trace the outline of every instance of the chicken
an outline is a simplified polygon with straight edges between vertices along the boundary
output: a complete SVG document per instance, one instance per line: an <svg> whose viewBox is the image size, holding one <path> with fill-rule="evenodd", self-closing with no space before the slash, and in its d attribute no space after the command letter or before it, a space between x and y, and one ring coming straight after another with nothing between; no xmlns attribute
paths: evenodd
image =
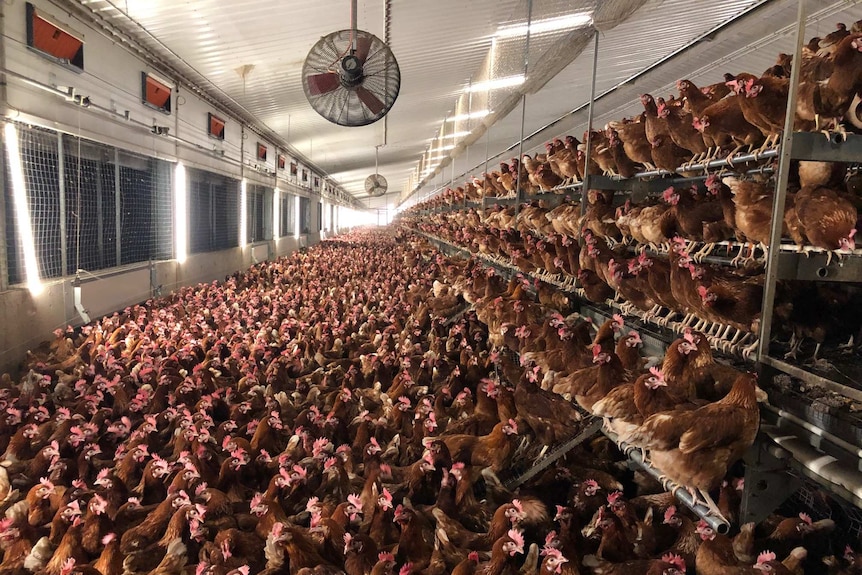
<svg viewBox="0 0 862 575"><path fill-rule="evenodd" d="M658 559L643 559L628 561L621 563L614 563L600 559L592 555L586 556L583 561L584 565L590 567L594 575L684 575L686 571L686 562L678 555L667 554Z"/></svg>
<svg viewBox="0 0 862 575"><path fill-rule="evenodd" d="M703 156L707 151L707 147L700 132L693 127L691 113L684 109L680 100L676 105L669 105L660 98L657 102L657 115L666 121L669 134L673 143L689 152L696 158Z"/></svg>
<svg viewBox="0 0 862 575"><path fill-rule="evenodd" d="M851 250L855 248L855 237L858 217L857 209L843 192L823 186L808 186L802 188L796 195L792 212L786 212L785 219L792 238L800 247L809 243L816 247L828 250Z"/></svg>
<svg viewBox="0 0 862 575"><path fill-rule="evenodd" d="M707 97L689 80L682 80L677 84L681 96L685 98L693 117L693 126L703 134L703 138L708 148L712 149L714 154L716 150L729 149L735 145L730 151L730 155L747 145L752 147L761 144L764 139L760 131L748 122L743 115L738 96L730 96L714 102Z"/></svg>
<svg viewBox="0 0 862 575"><path fill-rule="evenodd" d="M552 389L555 393L572 396L582 408L590 411L594 403L601 399L612 389L621 383L624 371L622 364L612 349L605 351L600 345L596 345L592 348L593 356L593 366L581 369L567 376L558 378L553 384Z"/></svg>
<svg viewBox="0 0 862 575"><path fill-rule="evenodd" d="M649 169L653 169L652 162L652 149L645 132L646 123L644 114L629 120L625 118L619 122L609 122L608 127L616 131L619 138L622 141L625 154L631 161L642 164Z"/></svg>
<svg viewBox="0 0 862 575"><path fill-rule="evenodd" d="M514 450L519 431L517 423L512 419L505 423L501 422L497 423L488 435L480 437L469 435L447 435L440 438L445 444L452 456L453 461L460 461L472 465L489 466L493 471L498 472L505 468Z"/></svg>
<svg viewBox="0 0 862 575"><path fill-rule="evenodd" d="M760 130L766 138L763 148L777 144L780 135L784 128L789 84L789 79L765 75L759 78L750 74L740 74L735 77L726 73L725 78L727 84L736 96L745 120Z"/></svg>
<svg viewBox="0 0 862 575"><path fill-rule="evenodd" d="M658 168L666 171L673 172L688 159L690 159L690 154L684 149L676 145L671 137L666 119L659 116L657 104L651 95L645 94L640 97L645 110L645 134L651 146L652 163Z"/></svg>
<svg viewBox="0 0 862 575"><path fill-rule="evenodd" d="M733 201L736 207L735 216L736 228L748 241L768 246L770 241L770 231L774 193L771 188L764 183L752 180L743 180L733 177L725 177L721 181L729 187L733 195Z"/></svg>
<svg viewBox="0 0 862 575"><path fill-rule="evenodd" d="M859 70L862 59L862 43L857 35L848 35L834 43L834 48L829 55L819 55L815 57L824 64L816 73L812 73L811 66L803 67L802 75L799 87L796 111L796 127L805 130L819 130L830 127L839 128L841 119L847 114L851 103L862 86L862 74Z"/></svg>
<svg viewBox="0 0 862 575"><path fill-rule="evenodd" d="M737 461L753 442L759 426L759 410L756 399L754 378L747 374L740 374L728 395L718 401L693 410L657 413L646 419L638 431L628 437L631 444L649 451L650 460L664 475L690 491L694 497L699 498L718 511L708 492L717 487L727 472L729 466Z"/></svg>
<svg viewBox="0 0 862 575"><path fill-rule="evenodd" d="M547 158L551 169L557 176L561 178L564 185L570 183L578 177L577 166L577 144L572 137L567 137L567 144L557 138L551 143L546 144L547 152Z"/></svg>

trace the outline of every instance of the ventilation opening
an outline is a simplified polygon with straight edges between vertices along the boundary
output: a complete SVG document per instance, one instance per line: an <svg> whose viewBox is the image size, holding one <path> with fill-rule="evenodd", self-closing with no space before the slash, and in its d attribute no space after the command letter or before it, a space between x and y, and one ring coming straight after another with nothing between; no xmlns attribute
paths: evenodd
<svg viewBox="0 0 862 575"><path fill-rule="evenodd" d="M146 72L142 72L142 99L143 103L167 114L171 114L171 96L172 88L165 83L157 79Z"/></svg>
<svg viewBox="0 0 862 575"><path fill-rule="evenodd" d="M71 33L48 20L42 15L37 12L33 5L28 2L26 5L27 43L29 47L61 64L70 66L79 71L84 71L84 42Z"/></svg>
<svg viewBox="0 0 862 575"><path fill-rule="evenodd" d="M211 113L208 113L208 135L219 140L224 140L225 126L225 121Z"/></svg>

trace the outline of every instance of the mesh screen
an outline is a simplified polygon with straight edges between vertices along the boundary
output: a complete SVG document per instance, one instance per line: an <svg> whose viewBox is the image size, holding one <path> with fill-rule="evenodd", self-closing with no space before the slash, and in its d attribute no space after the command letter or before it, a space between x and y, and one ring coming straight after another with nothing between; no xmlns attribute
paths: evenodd
<svg viewBox="0 0 862 575"><path fill-rule="evenodd" d="M17 239L18 230L17 230L13 192L11 185L8 157L4 148L4 173L5 231L5 244L7 260L7 274L8 284L19 283L24 282L23 272L22 257Z"/></svg>
<svg viewBox="0 0 862 575"><path fill-rule="evenodd" d="M41 278L56 278L62 275L62 244L57 133L46 130L18 124L19 145L35 246L36 255L39 265L39 274ZM17 235L17 228L9 227L7 231L7 242L9 246L9 284L20 283L25 280L24 275L22 250ZM12 194L11 185L7 185L8 194Z"/></svg>
<svg viewBox="0 0 862 575"><path fill-rule="evenodd" d="M290 236L293 232L293 224L291 216L294 201L292 195L281 192L280 197L280 208L279 212L280 218L280 224L279 228L281 237Z"/></svg>
<svg viewBox="0 0 862 575"><path fill-rule="evenodd" d="M156 259L170 258L172 254L171 182L169 165L165 162L120 152L114 148L72 136L22 124L17 126L23 171L40 278L53 278L75 274L79 270L95 271L120 265ZM24 282L22 247L18 238L8 164L6 165L7 211L6 234L10 284ZM58 147L62 145L62 158Z"/></svg>
<svg viewBox="0 0 862 575"><path fill-rule="evenodd" d="M299 219L300 233L306 234L309 233L310 207L310 202L308 198L302 197L300 199L300 208Z"/></svg>
<svg viewBox="0 0 862 575"><path fill-rule="evenodd" d="M252 242L256 242L266 240L272 237L272 196L273 190L264 186L256 185L249 185L247 191L248 210L247 211L247 232L248 236L247 241Z"/></svg>
<svg viewBox="0 0 862 575"><path fill-rule="evenodd" d="M122 264L144 261L150 259L166 259L172 257L173 224L171 198L171 174L170 165L166 162L119 153L119 166L121 245Z"/></svg>
<svg viewBox="0 0 862 575"><path fill-rule="evenodd" d="M238 181L227 177L194 169L189 169L189 195L190 199L189 222L190 239L189 244L190 253L199 253L231 248L238 246L239 222L239 204L240 194Z"/></svg>

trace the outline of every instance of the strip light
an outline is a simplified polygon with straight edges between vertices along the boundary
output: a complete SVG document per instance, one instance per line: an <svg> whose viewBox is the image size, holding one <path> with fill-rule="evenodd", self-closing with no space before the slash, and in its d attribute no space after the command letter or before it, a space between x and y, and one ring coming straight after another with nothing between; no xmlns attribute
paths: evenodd
<svg viewBox="0 0 862 575"><path fill-rule="evenodd" d="M273 233L273 240L277 241L280 236L280 190L276 187L273 192L273 223L272 227Z"/></svg>
<svg viewBox="0 0 862 575"><path fill-rule="evenodd" d="M481 92L518 86L524 83L526 78L523 74L519 74L476 83L472 84L465 89L465 92Z"/></svg>
<svg viewBox="0 0 862 575"><path fill-rule="evenodd" d="M532 22L529 26L529 33L534 34L543 33L582 27L592 23L593 20L591 14L584 12L580 12L564 16L539 20ZM497 30L496 36L501 38L523 36L527 34L528 27L526 23L516 25L503 27Z"/></svg>
<svg viewBox="0 0 862 575"><path fill-rule="evenodd" d="M23 247L26 281L28 288L32 295L39 295L43 290L43 286L40 280L30 213L27 201L26 186L20 152L17 128L11 123L7 123L5 127L5 134L9 165L12 184L17 227L20 241Z"/></svg>
<svg viewBox="0 0 862 575"><path fill-rule="evenodd" d="M294 237L298 239L300 236L300 213L299 215L300 207L300 198L297 194L295 197L295 206L294 229Z"/></svg>
<svg viewBox="0 0 862 575"><path fill-rule="evenodd" d="M239 247L244 248L247 244L247 180L243 178L240 184L240 230Z"/></svg>
<svg viewBox="0 0 862 575"><path fill-rule="evenodd" d="M178 162L175 167L174 174L175 228L175 241L176 259L178 263L182 264L187 258L187 230L188 226L187 211L187 195L186 172L183 164Z"/></svg>

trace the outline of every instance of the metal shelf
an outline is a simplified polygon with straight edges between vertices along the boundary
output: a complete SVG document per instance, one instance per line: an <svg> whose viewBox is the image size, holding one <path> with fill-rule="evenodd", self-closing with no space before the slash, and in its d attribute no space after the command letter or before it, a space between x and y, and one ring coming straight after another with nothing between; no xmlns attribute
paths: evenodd
<svg viewBox="0 0 862 575"><path fill-rule="evenodd" d="M682 486L664 477L662 473L645 460L639 449L619 441L614 433L603 428L603 433L617 445L627 458L659 482L666 491L670 491L678 500L691 510L700 518L707 522L716 533L725 533L729 532L730 525L728 520L722 516L715 514L709 509L703 505L696 503L689 492Z"/></svg>
<svg viewBox="0 0 862 575"><path fill-rule="evenodd" d="M570 281L563 281L560 276L537 273L525 273L506 260L472 252L467 249L427 233L413 230L433 242L475 257L503 272L508 280L513 275L519 273L539 280L579 299L582 306L601 306L588 300L583 289L578 287L576 279L570 276L566 276ZM612 313L616 312L630 319L635 319L642 324L634 326L641 330L648 324L652 331L663 336L667 343L684 334L688 326L678 321L665 321L661 318L651 317L647 313L610 299L602 304ZM728 341L703 333L712 349L720 354L753 362L753 352L750 351L755 342L748 342L746 347L740 344L731 345Z"/></svg>
<svg viewBox="0 0 862 575"><path fill-rule="evenodd" d="M789 280L862 283L862 257L855 252L862 252L862 250L854 250L853 254L848 254L841 259L836 255L829 254L823 250L809 250L804 253L797 252L794 245L792 252L783 249L779 255L777 273L778 279Z"/></svg>
<svg viewBox="0 0 862 575"><path fill-rule="evenodd" d="M809 478L836 495L855 505L862 505L862 481L858 472L862 468L861 449L826 431L809 423L779 407L767 404L762 406L763 419L769 423L762 426L762 435L778 447L772 451L787 453L781 459L781 465L776 468L765 468L759 458L749 459L748 472L759 481L768 479L771 485L785 485L788 490L767 496L763 493L748 493L746 504L748 518L757 517L761 519L791 493L792 478L786 477L786 467ZM862 392L837 383L772 357L765 357L764 363L777 366L810 384L819 385L862 402ZM677 498L718 531L727 530L729 526L725 518L713 515L705 506L695 504L688 492L665 480L663 487L674 492ZM629 460L658 480L661 473L644 460L639 450L619 442L612 432L602 429L603 433L616 443ZM520 270L505 261L476 254L439 238L422 233L428 239L451 250L468 253L509 274ZM528 274L554 286L566 293L583 296L583 290L572 285L540 274ZM565 442L552 451L554 461L570 450ZM661 330L659 340L668 341L667 334L675 331L658 325ZM589 433L587 428L572 441L576 444L583 440L582 435ZM582 308L602 309L594 304L581 303ZM525 474L512 480L514 485L529 477ZM551 464L551 460L541 459L542 467L536 473ZM608 300L607 307L614 310L616 303ZM763 445L756 445L754 450L763 449Z"/></svg>
<svg viewBox="0 0 862 575"><path fill-rule="evenodd" d="M779 446L789 452L790 457L786 460L792 469L811 479L839 497L858 507L862 507L862 484L858 467L853 465L853 458L846 457L838 458L813 447L806 437L807 433L798 431L796 435L788 433L787 429L762 423L761 432Z"/></svg>
<svg viewBox="0 0 862 575"><path fill-rule="evenodd" d="M856 388L832 380L796 365L791 364L781 359L768 355L760 358L760 362L796 378L801 380L810 385L815 385L826 389L857 401L862 401L862 391Z"/></svg>
<svg viewBox="0 0 862 575"><path fill-rule="evenodd" d="M862 161L862 136L855 134L846 134L846 141L841 142L837 141L837 135L833 133L831 138L827 138L822 132L793 132L790 154L792 159L813 161L858 163Z"/></svg>

